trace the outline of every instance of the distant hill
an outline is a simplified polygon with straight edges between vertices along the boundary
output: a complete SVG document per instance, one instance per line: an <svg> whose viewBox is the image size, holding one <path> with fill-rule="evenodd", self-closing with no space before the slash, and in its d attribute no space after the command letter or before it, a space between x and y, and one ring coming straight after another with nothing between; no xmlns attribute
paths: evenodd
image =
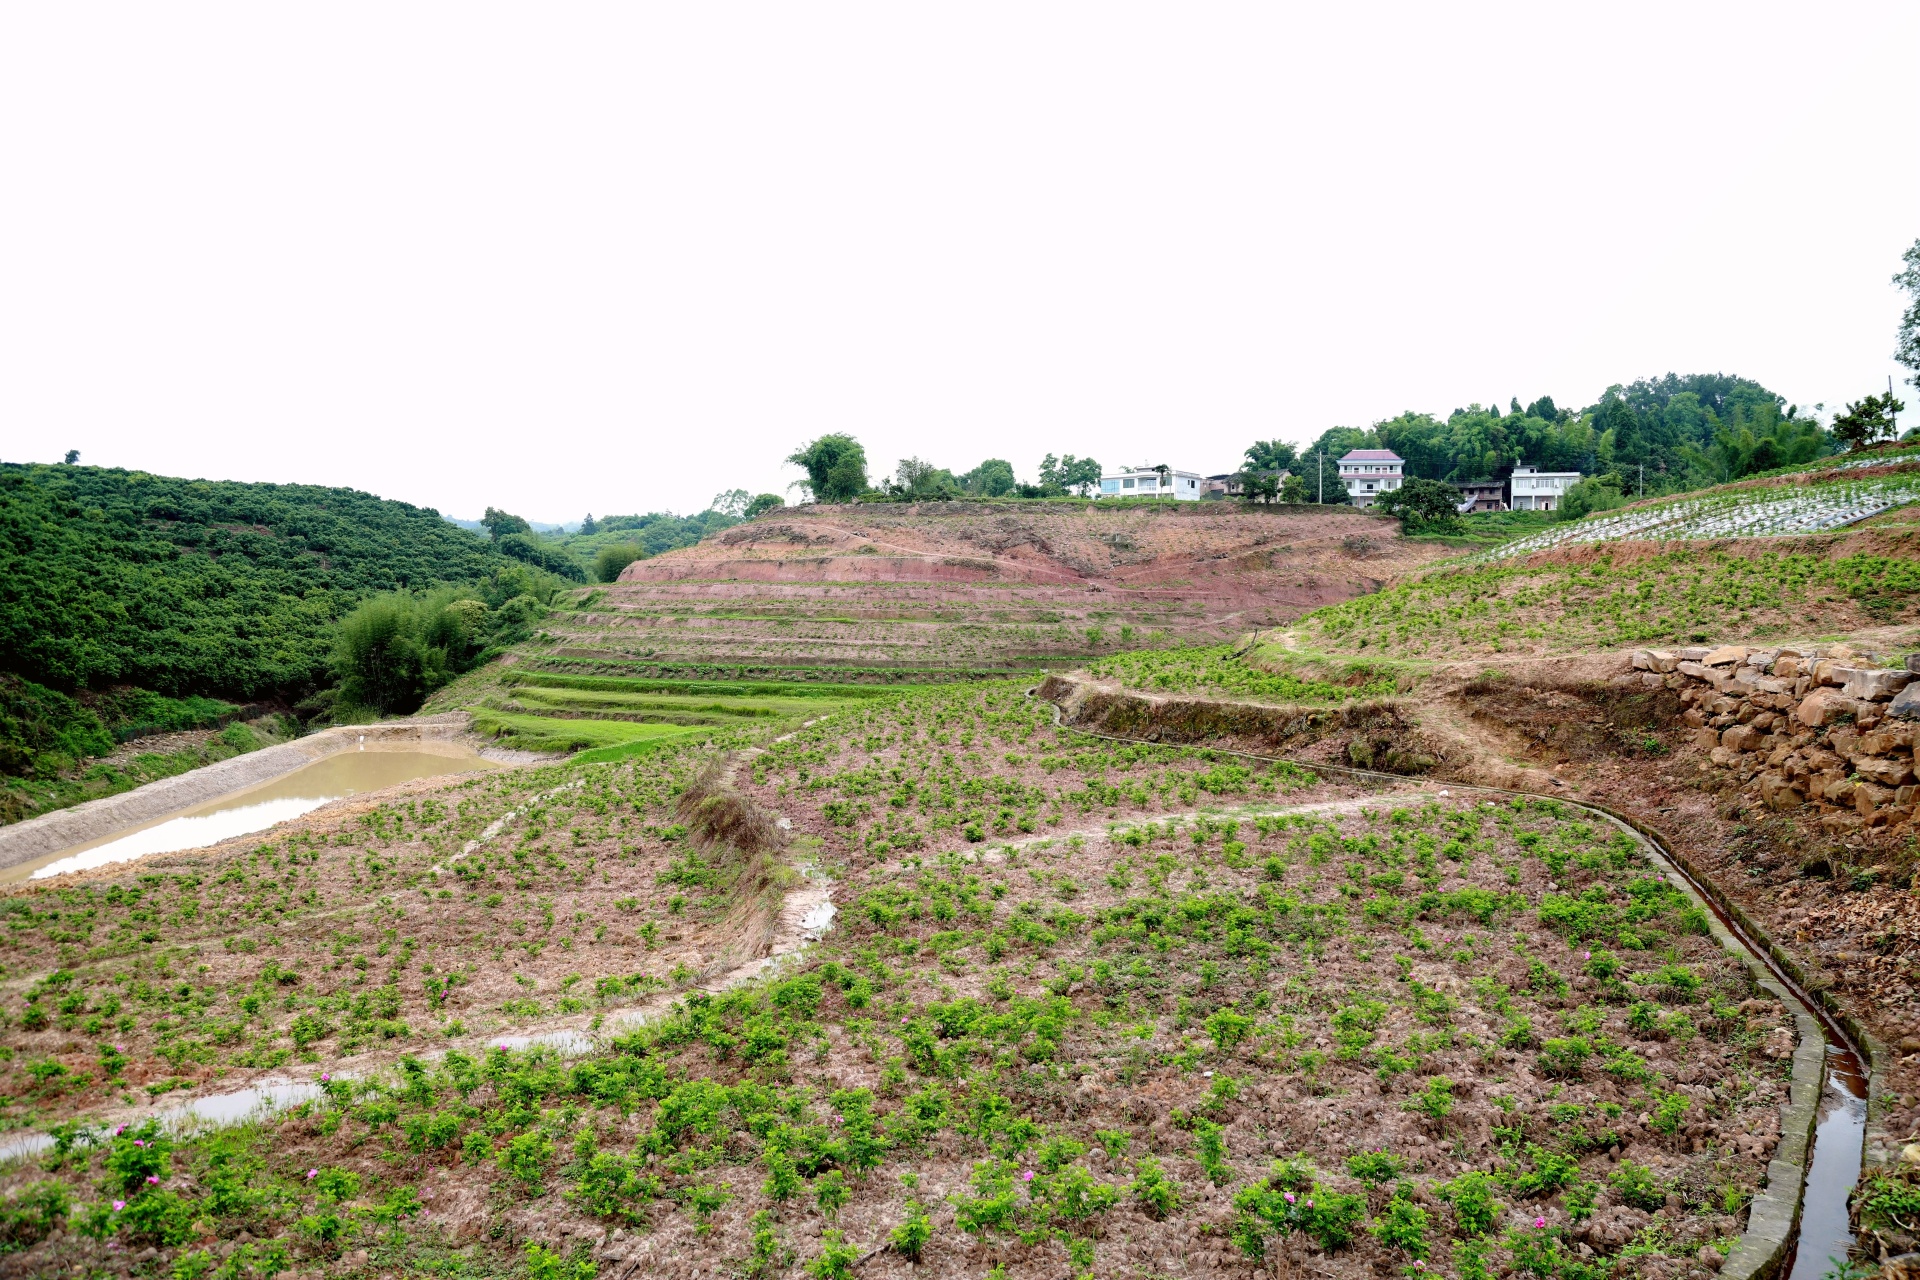
<svg viewBox="0 0 1920 1280"><path fill-rule="evenodd" d="M541 533L569 533L577 531L580 526L578 521L571 524L560 524L529 521L529 526L533 531ZM484 534L486 527L479 519L470 520L451 517L442 517L449 523L463 529Z"/></svg>
<svg viewBox="0 0 1920 1280"><path fill-rule="evenodd" d="M583 524L570 525L566 532L552 539L584 566L591 568L600 551L608 547L632 546L638 549L642 558L696 545L708 537L740 523L740 517L713 510L708 510L688 516L660 513L604 517L595 521L593 532L582 532Z"/></svg>

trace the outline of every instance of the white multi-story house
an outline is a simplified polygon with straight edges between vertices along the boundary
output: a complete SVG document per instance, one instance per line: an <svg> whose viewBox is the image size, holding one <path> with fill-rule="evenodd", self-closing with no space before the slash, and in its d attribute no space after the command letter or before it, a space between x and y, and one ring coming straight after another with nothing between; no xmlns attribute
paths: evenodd
<svg viewBox="0 0 1920 1280"><path fill-rule="evenodd" d="M1197 473L1170 469L1164 477L1153 468L1133 468L1102 474L1098 496L1103 498L1122 497L1169 497L1179 500L1200 500L1202 477Z"/></svg>
<svg viewBox="0 0 1920 1280"><path fill-rule="evenodd" d="M1569 489L1582 478L1581 472L1543 472L1531 467L1523 466L1514 468L1509 481L1509 505L1512 510L1555 510Z"/></svg>
<svg viewBox="0 0 1920 1280"><path fill-rule="evenodd" d="M1339 473L1353 504L1358 507L1368 507L1385 494L1398 489L1403 481L1404 460L1390 450L1376 449L1361 449L1351 451L1338 460Z"/></svg>

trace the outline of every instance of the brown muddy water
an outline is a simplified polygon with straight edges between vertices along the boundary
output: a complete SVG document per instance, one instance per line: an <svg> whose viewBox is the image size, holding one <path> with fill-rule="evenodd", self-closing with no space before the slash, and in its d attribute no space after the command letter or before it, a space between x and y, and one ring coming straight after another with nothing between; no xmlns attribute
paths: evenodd
<svg viewBox="0 0 1920 1280"><path fill-rule="evenodd" d="M409 742L404 748L363 744L325 757L278 777L29 862L0 871L0 884L47 877L163 853L207 847L233 837L267 829L335 800L376 791L419 778L502 767L455 743Z"/></svg>

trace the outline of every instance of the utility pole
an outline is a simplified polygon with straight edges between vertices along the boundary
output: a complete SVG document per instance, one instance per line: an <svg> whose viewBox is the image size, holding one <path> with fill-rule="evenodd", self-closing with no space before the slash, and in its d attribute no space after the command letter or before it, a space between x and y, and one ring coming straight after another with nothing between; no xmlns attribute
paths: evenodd
<svg viewBox="0 0 1920 1280"><path fill-rule="evenodd" d="M1638 496L1643 499L1644 497L1644 460L1639 465L1639 491Z"/></svg>

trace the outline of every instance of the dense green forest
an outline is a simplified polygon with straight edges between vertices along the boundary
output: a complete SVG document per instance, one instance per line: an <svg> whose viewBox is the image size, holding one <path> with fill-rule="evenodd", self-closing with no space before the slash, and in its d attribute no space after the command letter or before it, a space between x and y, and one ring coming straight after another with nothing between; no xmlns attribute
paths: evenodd
<svg viewBox="0 0 1920 1280"><path fill-rule="evenodd" d="M1643 480L1648 494L1704 487L1782 466L1810 461L1833 451L1831 439L1818 421L1756 382L1730 374L1669 375L1610 387L1596 404L1577 411L1560 408L1547 396L1524 406L1515 397L1504 414L1497 405L1457 408L1444 419L1413 410L1365 428L1334 427L1294 455L1311 472L1314 453L1333 459L1354 448L1390 448L1406 460L1410 477L1459 481L1493 478L1520 462L1549 470L1573 470L1617 477L1617 485L1636 493Z"/></svg>
<svg viewBox="0 0 1920 1280"><path fill-rule="evenodd" d="M123 687L71 696L0 671L0 823L11 823L43 812L123 790L264 745L297 727L287 716L262 718L262 734L239 719L248 709L207 697L168 698L145 690ZM166 751L147 751L85 766L81 762L110 753L121 742L151 734L225 727L211 740Z"/></svg>
<svg viewBox="0 0 1920 1280"><path fill-rule="evenodd" d="M743 489L717 495L707 510L685 517L666 512L596 518L589 513L578 526L538 529L521 517L489 507L482 521L461 523L462 528L474 523L489 532L492 546L504 554L573 582L610 581L627 563L696 544L711 534L740 523L750 508L757 512L782 503L775 495L764 495L757 508Z"/></svg>
<svg viewBox="0 0 1920 1280"><path fill-rule="evenodd" d="M367 593L494 580L502 588L524 586L524 572L481 537L448 524L436 512L346 489L186 480L106 468L0 464L0 669L63 691L125 683L172 695L200 694L244 698L300 696L325 680L330 624Z"/></svg>
<svg viewBox="0 0 1920 1280"><path fill-rule="evenodd" d="M740 523L748 500L743 490L717 496L709 509L686 517L665 512L595 518L587 516L578 531L549 537L551 542L563 547L590 575L603 550L624 548L622 564L695 544L714 533Z"/></svg>
<svg viewBox="0 0 1920 1280"><path fill-rule="evenodd" d="M1269 481L1264 497L1285 501L1345 503L1348 499L1337 472L1337 458L1355 448L1390 448L1406 460L1408 477L1439 481L1493 480L1520 464L1599 477L1578 506L1582 512L1639 492L1661 494L1709 486L1832 454L1837 442L1816 418L1755 381L1732 374L1667 375L1609 387L1597 403L1582 409L1561 409L1550 396L1508 406L1471 404L1442 417L1412 409L1368 427L1332 426L1305 446L1279 439L1253 442L1234 468L1249 478L1249 495L1260 495L1262 476L1287 471L1302 481L1283 494L1277 480ZM853 437L835 435L809 443L786 461L809 469L809 487L820 493L833 466L845 472L842 501L918 501L975 497L1052 497L1089 493L1102 471L1096 460L1049 454L1039 463L1039 484L1021 483L1005 460L989 459L962 473L917 457L900 460L896 475L869 483L864 451ZM1151 459L1194 467L1203 459Z"/></svg>
<svg viewBox="0 0 1920 1280"><path fill-rule="evenodd" d="M49 779L141 732L218 726L238 710L223 700L308 704L310 715L332 706L322 694L344 679L339 622L370 596L433 600L436 617L456 594L469 602L419 640L422 679L440 678L526 635L561 582L425 509L347 489L178 479L116 469L63 465L0 464L0 774Z"/></svg>

